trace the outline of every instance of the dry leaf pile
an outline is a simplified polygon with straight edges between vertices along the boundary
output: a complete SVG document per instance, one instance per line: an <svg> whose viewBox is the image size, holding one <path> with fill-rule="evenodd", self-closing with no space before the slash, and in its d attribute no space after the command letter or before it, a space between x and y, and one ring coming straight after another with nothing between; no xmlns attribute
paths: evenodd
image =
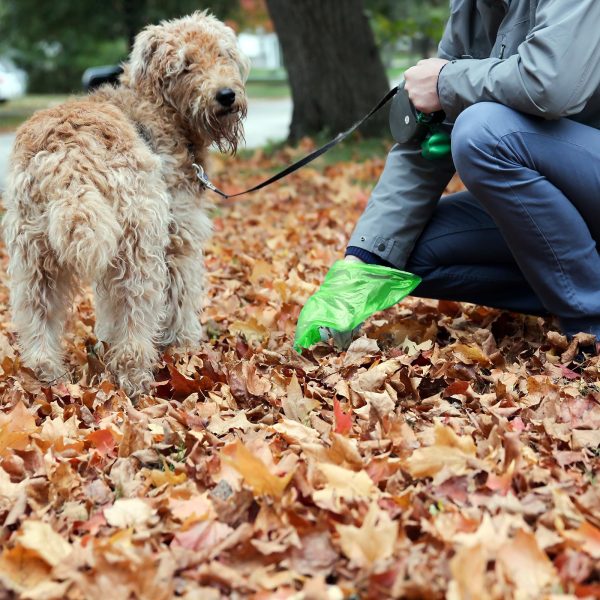
<svg viewBox="0 0 600 600"><path fill-rule="evenodd" d="M324 343L299 357L291 347L298 311L340 254L384 159L299 172L280 185L215 210L216 234L207 255L210 295L203 319L209 339L196 354L167 354L152 393L135 404L107 381L101 382L102 360L94 353L93 316L89 295L81 295L66 338L73 382L44 387L20 364L7 311L6 286L0 288L1 313L0 438L0 598L113 600L186 598L193 599L315 600L409 598L464 600L600 598L600 396L598 359L584 354L585 335L569 343L542 320L468 305L412 299L374 317L348 351L340 354ZM217 184L231 191L255 183L292 156L284 150L268 161L259 153L251 159L216 163Z"/></svg>

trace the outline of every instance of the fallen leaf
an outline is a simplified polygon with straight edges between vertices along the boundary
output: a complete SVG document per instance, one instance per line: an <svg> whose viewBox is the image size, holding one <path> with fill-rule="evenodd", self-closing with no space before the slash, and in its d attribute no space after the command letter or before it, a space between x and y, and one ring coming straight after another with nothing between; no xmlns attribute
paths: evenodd
<svg viewBox="0 0 600 600"><path fill-rule="evenodd" d="M348 435L352 430L352 414L350 409L347 413L342 410L340 402L336 399L334 399L334 425L335 423L334 431L339 434L344 435Z"/></svg>
<svg viewBox="0 0 600 600"><path fill-rule="evenodd" d="M245 481L252 489L256 496L269 495L277 499L281 498L285 490L293 476L293 471L288 473L284 476L280 477L271 473L263 462L253 454L238 440L235 443L225 447L221 454L221 459L230 465L241 474Z"/></svg>
<svg viewBox="0 0 600 600"><path fill-rule="evenodd" d="M460 475L466 472L467 466L476 459L476 448L472 438L468 436L458 436L451 427L436 425L435 430L435 443L431 446L415 450L410 457L403 461L403 465L413 478L434 477L438 472L445 468L454 476Z"/></svg>
<svg viewBox="0 0 600 600"><path fill-rule="evenodd" d="M377 562L386 560L392 556L398 535L398 521L392 521L386 511L379 509L376 503L372 502L361 526L357 527L350 525L335 525L339 536L339 543L344 553L350 560L352 565L362 568L370 568Z"/></svg>
<svg viewBox="0 0 600 600"><path fill-rule="evenodd" d="M586 521L581 524L577 530L566 531L561 534L569 540L574 542L581 550L585 552L594 559L600 560L600 530Z"/></svg>
<svg viewBox="0 0 600 600"><path fill-rule="evenodd" d="M504 577L514 585L516 598L543 598L544 592L548 592L552 585L558 583L558 577L550 559L538 546L534 535L520 529L512 540L503 544L498 550L497 561L498 565L502 570Z"/></svg>
<svg viewBox="0 0 600 600"><path fill-rule="evenodd" d="M137 527L144 525L152 518L155 512L148 503L141 499L137 498L129 498L127 499L118 499L111 507L104 509L104 515L108 524L114 527L122 528Z"/></svg>
<svg viewBox="0 0 600 600"><path fill-rule="evenodd" d="M72 551L71 545L64 538L54 531L48 523L40 521L28 520L23 523L22 531L18 537L18 544L27 549L35 553L50 566L55 566L65 559Z"/></svg>
<svg viewBox="0 0 600 600"><path fill-rule="evenodd" d="M9 450L24 450L29 444L31 434L38 430L35 419L27 410L22 402L18 402L10 413L6 414L0 413L0 457L5 456Z"/></svg>
<svg viewBox="0 0 600 600"><path fill-rule="evenodd" d="M6 586L16 592L22 592L33 588L50 577L51 569L50 565L40 557L38 553L30 550L20 545L16 545L13 549L4 549L0 557L0 581Z"/></svg>

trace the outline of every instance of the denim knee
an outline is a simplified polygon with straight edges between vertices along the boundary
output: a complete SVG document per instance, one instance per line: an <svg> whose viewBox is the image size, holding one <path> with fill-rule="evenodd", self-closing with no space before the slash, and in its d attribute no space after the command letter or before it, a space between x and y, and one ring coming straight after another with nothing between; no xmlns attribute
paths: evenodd
<svg viewBox="0 0 600 600"><path fill-rule="evenodd" d="M452 154L455 166L462 180L469 189L476 186L485 167L497 161L494 156L495 150L503 136L515 130L510 127L511 118L515 115L516 111L498 103L484 102L472 105L460 114L454 126L452 134Z"/></svg>

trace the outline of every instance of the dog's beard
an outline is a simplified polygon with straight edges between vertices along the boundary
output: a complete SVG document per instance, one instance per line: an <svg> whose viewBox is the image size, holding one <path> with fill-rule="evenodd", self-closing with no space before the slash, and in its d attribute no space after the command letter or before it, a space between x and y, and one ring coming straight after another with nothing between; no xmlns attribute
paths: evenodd
<svg viewBox="0 0 600 600"><path fill-rule="evenodd" d="M243 121L247 112L246 106L234 112L219 115L212 112L204 112L201 118L203 128L208 134L219 151L225 153L236 154L239 143L245 141L243 125Z"/></svg>

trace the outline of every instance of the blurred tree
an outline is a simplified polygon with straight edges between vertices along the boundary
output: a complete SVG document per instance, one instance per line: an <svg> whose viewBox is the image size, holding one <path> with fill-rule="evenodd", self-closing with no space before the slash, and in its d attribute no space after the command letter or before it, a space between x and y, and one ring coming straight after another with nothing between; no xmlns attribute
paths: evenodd
<svg viewBox="0 0 600 600"><path fill-rule="evenodd" d="M289 140L294 142L307 135L318 133L327 129L335 133L344 130L366 113L389 88L387 77L363 5L363 0L345 0L342 8L338 0L265 0L282 46L284 62L288 73L294 106ZM362 132L369 136L380 135L387 127L387 120L383 111L364 126Z"/></svg>
<svg viewBox="0 0 600 600"><path fill-rule="evenodd" d="M198 0L81 0L77 2L70 0L54 0L50 3L37 0L0 0L0 39L5 49L9 49L14 59L30 74L30 92L70 92L80 90L82 72L88 67L104 64L115 64L125 59L134 37L144 25L166 18L175 18L199 9ZM226 18L238 10L240 0L206 0L201 7L210 9L221 18Z"/></svg>
<svg viewBox="0 0 600 600"><path fill-rule="evenodd" d="M408 37L412 40L416 53L425 58L429 57L433 53L436 43L441 39L446 21L449 15L449 0L404 0L400 2L396 0L365 0L365 5L370 15L373 28L378 42L384 54L395 47L399 39Z"/></svg>

